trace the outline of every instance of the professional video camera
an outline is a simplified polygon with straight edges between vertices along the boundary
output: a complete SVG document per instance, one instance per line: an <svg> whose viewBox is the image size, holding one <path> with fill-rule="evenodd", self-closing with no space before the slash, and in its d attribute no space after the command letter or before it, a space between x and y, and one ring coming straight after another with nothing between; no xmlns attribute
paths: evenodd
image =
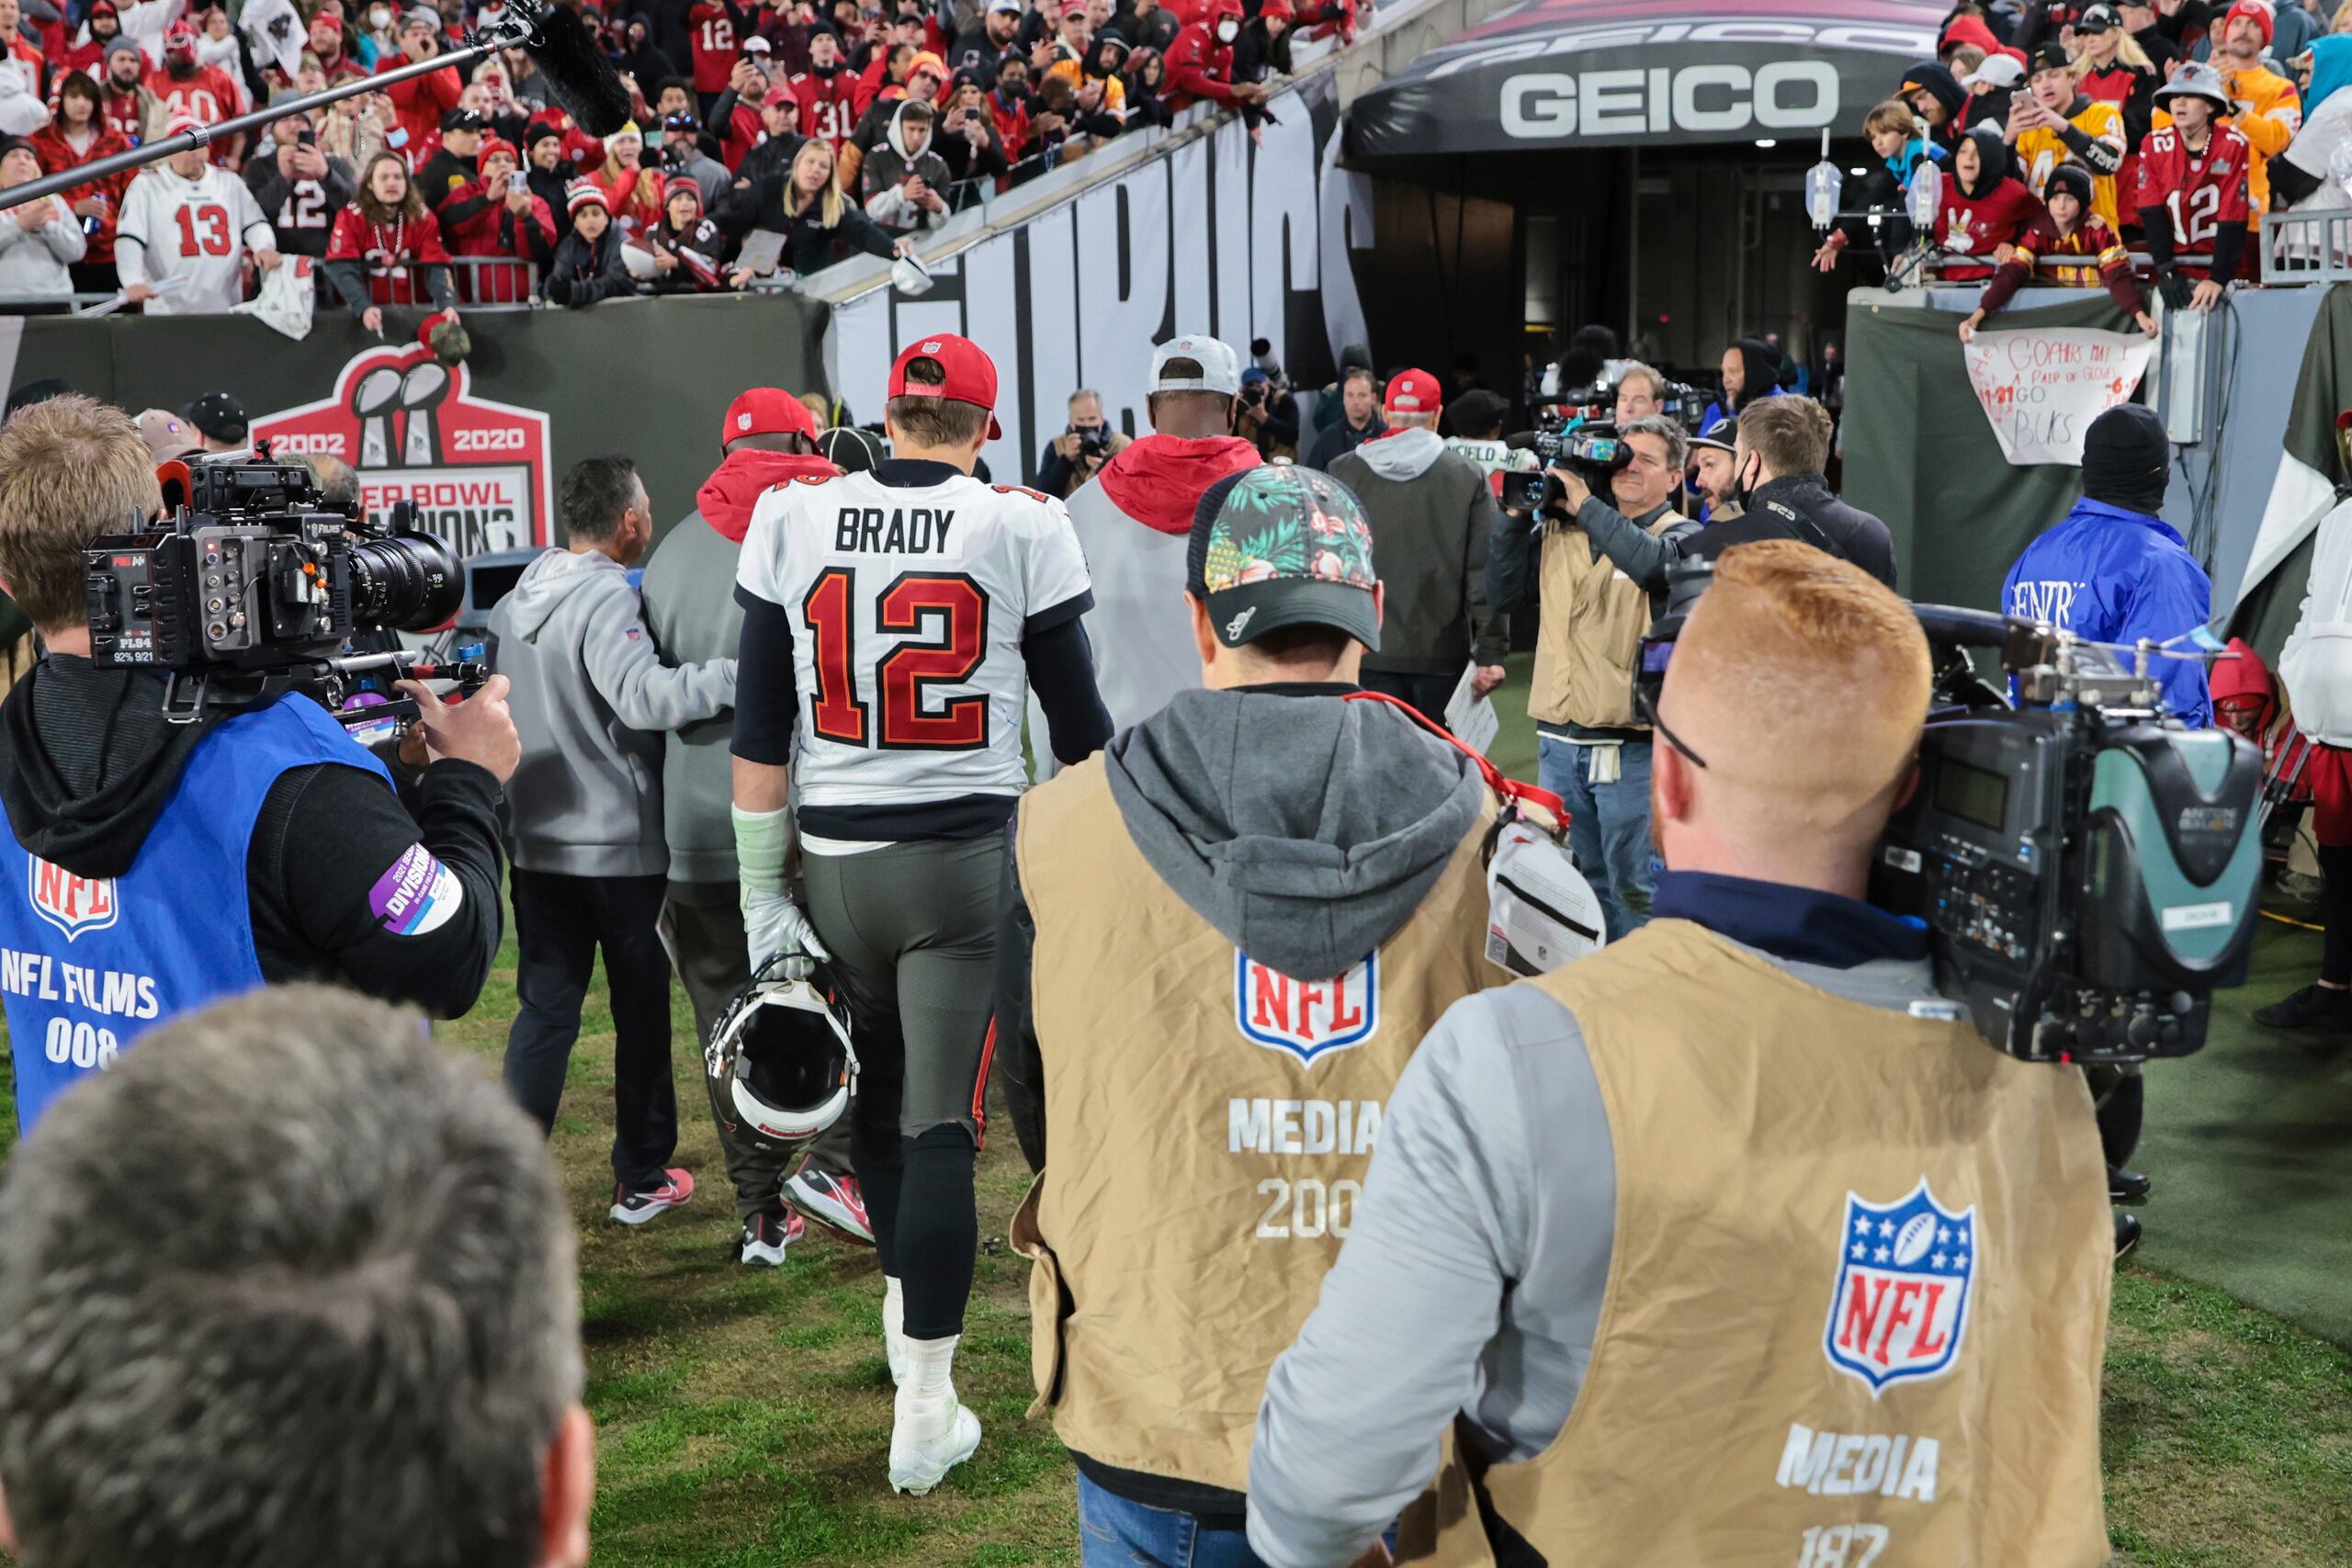
<svg viewBox="0 0 2352 1568"><path fill-rule="evenodd" d="M413 719L414 705L404 698L346 713L337 711L356 682L372 677L451 679L469 691L487 679L487 669L473 661L436 662L414 649L351 655L345 650L353 636L376 631L424 631L448 621L464 593L460 563L440 539L411 530L403 513L374 525L355 505L333 506L322 501L309 468L270 461L264 443L255 460L175 461L160 468L165 515L151 528L95 537L83 552L93 661L99 668L152 668L165 672L164 713L174 723L263 705L293 689L308 692L346 724L379 730Z"/></svg>
<svg viewBox="0 0 2352 1568"><path fill-rule="evenodd" d="M1607 495L1612 477L1630 464L1631 454L1614 424L1602 421L1568 425L1559 415L1544 413L1526 446L1537 455L1541 468L1522 477L1520 495L1508 499L1512 510L1540 514L1563 500L1559 486L1545 470L1557 467L1574 470L1594 491Z"/></svg>
<svg viewBox="0 0 2352 1568"><path fill-rule="evenodd" d="M1614 421L1618 384L1605 374L1589 387L1564 390L1551 409L1563 425L1610 423ZM1711 398L1691 384L1660 378L1658 414L1680 423L1690 434L1701 434Z"/></svg>
<svg viewBox="0 0 2352 1568"><path fill-rule="evenodd" d="M1936 682L1915 793L1890 822L1873 869L1872 902L1928 921L1939 989L1962 1006L1986 1041L2021 1060L2102 1066L2189 1055L2205 1044L2212 991L2244 982L2258 908L2260 848L2255 824L2263 765L2257 750L2226 730L2189 730L2164 714L2154 667L2174 653L2150 644L2116 649L2018 617L1921 604L1915 608L1936 660ZM1693 560L1670 570L1668 608L1645 641L1635 680L1653 702L1683 616L1712 577L1712 565ZM1967 649L1992 649L2018 692L2016 705L1971 665Z"/></svg>

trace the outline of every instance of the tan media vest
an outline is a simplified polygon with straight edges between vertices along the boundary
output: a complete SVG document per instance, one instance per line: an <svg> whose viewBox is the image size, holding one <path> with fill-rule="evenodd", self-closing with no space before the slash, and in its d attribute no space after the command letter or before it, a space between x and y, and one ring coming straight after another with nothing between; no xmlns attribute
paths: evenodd
<svg viewBox="0 0 2352 1568"><path fill-rule="evenodd" d="M2007 1058L1963 1024L1905 1017L1833 996L1685 920L1660 920L1605 952L1530 982L1563 1002L1579 1022L1606 1107L1619 1185L1611 1271L1588 1373L1565 1430L1535 1460L1489 1470L1485 1482L1498 1516L1552 1562L1629 1568L1787 1564L1824 1568L2090 1568L2108 1560L2099 1462L2099 1383L2110 1286L2112 1240L2100 1145L2082 1073ZM1939 1213L1899 1224L1900 1206L1923 1183ZM1962 1245L1975 1248L1963 1295L1949 1271ZM1925 1372L1872 1385L1893 1366Z"/></svg>
<svg viewBox="0 0 2352 1568"><path fill-rule="evenodd" d="M1484 812L1415 912L1353 975L1306 985L1259 971L1162 882L1133 843L1097 756L1023 797L1016 843L1019 876L1035 926L1034 1010L1045 1079L1048 1164L1014 1219L1012 1241L1031 1259L1035 1416L1052 1408L1056 1431L1069 1448L1108 1466L1244 1491L1254 1425L1272 1361L1294 1341L1342 1243L1391 1090L1412 1053L1449 1004L1510 977L1483 956L1487 908L1480 847L1494 809ZM1360 1043L1332 1049L1322 1042L1356 1034Z"/></svg>
<svg viewBox="0 0 2352 1568"><path fill-rule="evenodd" d="M1651 624L1649 595L1604 556L1595 561L1589 536L1581 527L1548 523L1544 527L1539 567L1541 616L1529 704L1529 716L1542 724L1641 728L1633 701L1633 678L1640 640ZM1655 536L1687 519L1669 511L1654 520L1644 531Z"/></svg>

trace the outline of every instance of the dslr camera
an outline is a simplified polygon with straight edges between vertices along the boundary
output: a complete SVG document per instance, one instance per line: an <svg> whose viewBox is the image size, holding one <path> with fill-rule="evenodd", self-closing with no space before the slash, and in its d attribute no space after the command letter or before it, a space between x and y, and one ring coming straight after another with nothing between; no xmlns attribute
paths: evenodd
<svg viewBox="0 0 2352 1568"><path fill-rule="evenodd" d="M425 631L447 622L463 598L463 574L458 558L441 539L412 530L402 508L381 525L364 519L357 506L324 503L308 468L270 462L266 453L255 460L173 462L160 469L165 513L149 528L95 537L83 552L87 617L96 667L156 669L165 674L164 713L175 722L194 722L208 713L261 706L290 690L304 690L334 712L356 682L372 676L456 679L466 689L479 688L488 672L477 663L435 664L411 650L349 656L344 651L353 637L375 631ZM387 709L380 705L340 717L379 727Z"/></svg>
<svg viewBox="0 0 2352 1568"><path fill-rule="evenodd" d="M1574 472L1595 492L1606 496L1610 491L1610 481L1631 462L1631 453L1615 425L1604 420L1568 426L1557 413L1544 412L1528 446L1539 458L1540 469L1522 478L1520 493L1510 509L1541 515L1557 509L1565 498L1560 486L1546 470L1559 467Z"/></svg>
<svg viewBox="0 0 2352 1568"><path fill-rule="evenodd" d="M1106 453L1112 431L1108 423L1088 426L1069 425L1069 433L1079 436L1079 455L1081 459L1102 459Z"/></svg>
<svg viewBox="0 0 2352 1568"><path fill-rule="evenodd" d="M1918 604L1937 671L1914 794L1892 818L1875 854L1870 897L1881 908L1927 922L1938 987L1995 1047L2026 1061L2106 1066L2193 1054L2206 1043L2212 992L2244 982L2258 912L2261 852L2256 823L2263 764L2257 749L2225 729L2189 730L2163 710L2156 668L2169 653L2152 645L2112 649L2020 617ZM1654 703L1681 620L1713 575L1710 563L1690 560L1670 570L1668 607L1645 640L1634 680ZM2017 695L1977 675L1969 649L1989 651Z"/></svg>

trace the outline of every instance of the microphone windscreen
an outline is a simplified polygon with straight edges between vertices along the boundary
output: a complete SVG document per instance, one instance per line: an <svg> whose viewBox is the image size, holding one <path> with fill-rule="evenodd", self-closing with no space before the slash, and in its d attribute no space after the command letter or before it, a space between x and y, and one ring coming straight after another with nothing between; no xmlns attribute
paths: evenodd
<svg viewBox="0 0 2352 1568"><path fill-rule="evenodd" d="M536 35L538 40L525 47L546 75L552 96L585 133L599 140L613 135L632 120L631 96L610 62L605 59L576 12L559 3L545 6Z"/></svg>
<svg viewBox="0 0 2352 1568"><path fill-rule="evenodd" d="M1513 450L1531 450L1534 449L1538 433L1532 431L1526 431L1510 434L1504 439L1508 448Z"/></svg>

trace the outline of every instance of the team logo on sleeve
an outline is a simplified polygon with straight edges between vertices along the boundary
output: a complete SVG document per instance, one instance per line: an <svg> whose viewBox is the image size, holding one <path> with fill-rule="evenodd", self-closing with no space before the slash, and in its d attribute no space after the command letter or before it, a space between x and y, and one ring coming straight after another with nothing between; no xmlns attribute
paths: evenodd
<svg viewBox="0 0 2352 1568"><path fill-rule="evenodd" d="M1838 1244L1840 1261L1823 1343L1831 1365L1868 1384L1874 1398L1888 1385L1902 1380L1937 1378L1951 1370L1962 1345L1979 1241L1975 1206L1955 1213L1936 1201L1924 1178L1908 1196L1889 1204L1874 1204L1849 1191Z"/></svg>
<svg viewBox="0 0 2352 1568"><path fill-rule="evenodd" d="M114 927L119 915L115 878L98 878L82 877L38 857L28 856L28 897L37 915L73 941L85 932Z"/></svg>
<svg viewBox="0 0 2352 1568"><path fill-rule="evenodd" d="M1341 975L1328 980L1310 982L1293 979L1254 961L1236 948L1236 1023L1243 1036L1259 1044L1292 1054L1302 1063L1311 1063L1329 1053L1359 1045L1373 1036L1378 1025L1378 964L1376 952Z"/></svg>

